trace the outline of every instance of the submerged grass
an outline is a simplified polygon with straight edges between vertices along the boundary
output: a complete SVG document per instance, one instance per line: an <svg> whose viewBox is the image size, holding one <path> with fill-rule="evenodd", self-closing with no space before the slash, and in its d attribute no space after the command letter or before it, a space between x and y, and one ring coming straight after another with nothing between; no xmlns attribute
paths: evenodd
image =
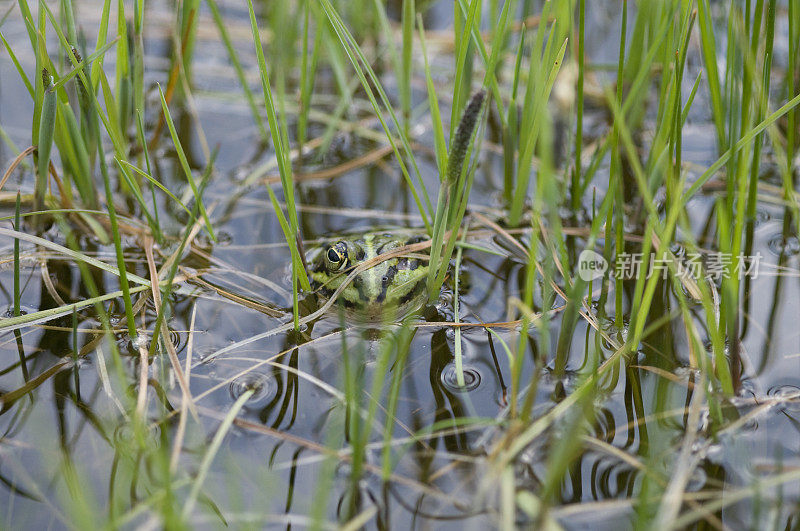
<svg viewBox="0 0 800 531"><path fill-rule="evenodd" d="M555 526L582 454L598 447L642 473L626 495L634 527L679 527L701 521L715 526L727 504L763 496L766 488L797 482L798 475L781 469L723 499L724 485L704 498L689 492L689 479L700 463L691 455L699 440L731 429L731 402L744 388L742 341L751 287L729 262L716 283L707 264L687 273L677 249L717 251L731 257L753 254L760 187L769 165L777 166L785 209L784 242L800 233L797 184L800 12L795 1L758 0L717 6L706 0L621 3L617 61L603 69L587 46L587 3L583 0L558 2L458 0L446 32L426 30L428 2L401 1L394 22L381 2L327 0L274 4L248 1L246 22L234 27L215 0L205 2L242 90L260 142L268 144L283 198L266 186L291 261L291 322L218 348L206 361L285 332L283 351L265 363L279 363L313 383L321 380L297 368L296 357L321 340L308 328L327 308L304 315L303 294L310 290L302 244L307 188L297 177L313 149L321 160L340 125L389 152L429 237L430 267L426 283L430 303L439 303L443 285L452 293L453 333L456 388L466 393L462 326L483 326L506 355L496 372L510 375L509 396L497 418L482 417L467 396L450 418L402 419L407 372L417 353L410 349L421 324L412 316L381 336L375 353L346 320L331 335L340 342L340 384L318 442L269 425L260 430L239 421L257 385L238 395L200 457L173 448L171 377L181 390L183 428L208 433L168 332L176 326L175 285L199 271L181 267L201 226L215 244L221 223L203 198L215 174L216 148L202 165L193 159L192 128L204 140L201 124L178 110L192 109L198 34L204 12L199 0L175 5L171 59L164 90L145 87L148 4L103 1L93 53L87 54L76 4L59 0L58 17L47 3L17 5L31 48L13 51L0 23L0 38L33 104L30 147L8 168L0 189L26 154L34 154L33 170L14 194L13 230L0 228L0 234L13 240L12 314L0 322L0 331L14 331L23 385L0 396L3 409L32 407L40 385L75 364L72 399L83 408L77 366L85 356L97 360L104 391L116 405L119 419L91 419L103 432L131 426L130 440L107 440L115 459L107 515L81 486L91 478L65 443L56 459L63 524L116 526L143 521L166 527L235 522L249 515L228 509L210 480L228 434L237 429L267 434L308 457L319 462L316 492L297 493L292 476L284 523L298 521L321 529L334 514L340 525L387 525L390 514L365 493L365 478L375 477L387 491L400 486L470 514L479 507L505 529L521 523ZM465 251L482 256L485 246L468 241L479 225L487 226L520 268L517 289L505 301L514 332L503 338L494 325L460 313ZM25 256L47 263L46 248L79 269L85 297L23 312ZM485 473L463 500L437 485L447 471L398 472L412 449L431 460L472 448L468 443L437 455L436 441L446 433L463 442L480 430L482 454L452 458L456 465L478 461ZM72 318L67 361L31 366L22 334L64 316ZM601 405L623 380L633 419L624 449L593 435ZM684 160L687 124L695 116L698 98L706 100L717 151L715 163L701 170ZM585 279L578 255L596 249L614 266L641 252L640 270L658 274ZM713 181L722 182L707 228L698 232L689 204ZM168 143L189 190L175 193L157 171L157 160ZM685 365L694 372L685 405L676 410L667 388L677 380L671 369ZM533 488L518 473L535 446L548 449ZM78 315L92 307L97 337L80 347ZM470 193L481 178L482 189L495 188L494 220ZM601 132L588 132L589 97L611 121ZM149 279L136 274L131 239L147 252ZM776 68L776 32L785 15L786 63ZM94 256L86 240L114 246L115 265ZM106 301L124 306L126 332L121 337ZM542 404L540 382L544 374L556 381L552 403ZM310 498L304 515L290 515L291 498L303 494ZM264 103L260 109L249 84L257 67ZM449 46L447 79L438 72L443 40ZM677 444L664 418L684 418ZM50 242L45 231L54 221L67 245ZM425 141L438 178L424 176ZM430 138L417 136L416 117L425 114ZM140 355L138 369L123 356L128 343ZM155 266L154 241L170 247ZM255 516L256 525L271 520L272 505ZM243 33L256 59L239 52ZM147 495L124 497L142 481ZM102 352L111 352L112 372L107 373ZM578 239L565 223L584 225ZM500 165L492 164L491 151L503 153ZM338 504L331 493L340 486L345 492ZM663 456L678 452L682 459L666 463ZM316 120L325 100L326 120ZM114 50L113 72L105 59ZM342 482L335 469L347 466ZM144 308L152 296L154 314Z"/></svg>

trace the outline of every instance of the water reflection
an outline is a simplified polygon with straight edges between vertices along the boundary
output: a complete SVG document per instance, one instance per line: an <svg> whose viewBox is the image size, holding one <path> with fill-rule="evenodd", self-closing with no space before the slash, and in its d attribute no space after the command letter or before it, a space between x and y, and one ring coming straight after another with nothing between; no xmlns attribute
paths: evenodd
<svg viewBox="0 0 800 531"><path fill-rule="evenodd" d="M140 357L125 332L124 307L118 299L103 303L117 334L109 344L92 307L0 336L1 447L0 475L6 508L30 514L31 528L52 525L51 505L68 498L60 479L74 466L113 521L140 502L160 496L184 496L181 488L193 478L225 413L245 390L254 390L212 467L203 502L209 511L234 507L280 514L319 514L334 521L375 509L372 527L485 526L495 522L502 503L494 491L492 467L507 429L525 429L577 393L597 363L616 354L613 341L624 344L637 283L623 282L618 304L626 315L615 315L617 300L597 293L591 302L605 336L581 320L564 356L555 359L561 314L556 311L544 329L531 329L525 350L516 354L523 367L518 383L510 380L510 357L482 328L463 329L464 387L455 376L454 328L444 324L414 330L408 351L383 357L384 332L364 331L329 315L295 333L279 334L215 355L220 350L280 325L290 305L284 248L266 246L283 238L263 187L254 185L253 174L273 161L269 146L259 142L246 110L201 93L200 120L209 132L227 142L207 196L216 205L217 244L200 235L181 264L204 279L170 296L169 340L185 364L192 310L197 308L190 390L201 411L179 444L181 390L163 351L148 360L143 428L137 432L128 413L139 389ZM696 431L698 466L687 480L686 493L720 497L753 484L753 478L795 466L800 423L797 372L797 285L781 275L745 279L740 328L726 351L733 361L737 398L716 401L719 411L704 410L696 427L687 414L700 385L697 364L715 362L710 351L695 352L690 332L708 345L705 309L693 305L690 324L674 318L686 286L660 281L653 290L653 311L641 346L601 378L564 478L550 499L565 525L576 524L567 511L587 507L586 525L617 527L654 508L631 498L665 489L683 436ZM310 239L392 222L419 226L406 185L389 157L334 178L298 184L303 238ZM526 281L525 256L505 238L485 236L474 241L502 256L465 250L459 294L447 288L422 321L429 325L455 319L454 297L461 297L460 319L474 323L506 320L508 299L522 297ZM23 262L23 313L52 309L93 296L74 264L31 248ZM771 511L777 526L790 528L798 522L796 481L775 497L768 488L752 498L715 510L697 527L756 526L758 516ZM758 209L755 236L746 246L749 253L762 253L775 271L796 273L799 244L789 209ZM551 425L514 458L512 491L540 494L555 455L575 433L565 421ZM340 134L322 156L314 152L297 160L297 175L329 168L378 149L378 142ZM192 114L175 104L174 117L192 169L203 169L207 157ZM153 176L173 191L186 185L172 148L161 146L154 152ZM704 246L716 229L712 196L695 198L686 214ZM631 208L625 231L643 234L647 219L626 161L622 180ZM531 295L534 313L559 308L563 302L538 283ZM169 230L190 221L174 201L162 201L159 210ZM180 447L181 485L163 484L173 443ZM77 241L83 253L113 262L112 250L88 236ZM277 310L268 316L219 297L222 289ZM149 270L135 241L124 249L131 271L146 277ZM580 228L588 226L596 205L584 204L563 216ZM430 190L439 186L437 161L422 154L421 172ZM115 276L90 268L91 281L104 293L118 288ZM587 116L587 138L605 135L606 116L596 111ZM4 308L13 302L11 269L2 265L0 287ZM598 8L589 21L614 33L619 20ZM586 239L570 235L564 252L574 262ZM171 39L154 39L152 52L171 58ZM143 317L151 328L157 312L151 297L145 297ZM365 458L362 471L350 465L359 436ZM495 329L515 353L518 330ZM532 413L525 426L511 425L528 400ZM475 207L494 208L496 202L488 194L477 194ZM44 236L63 245L67 237L54 225ZM354 122L373 113L370 108L348 108ZM312 123L310 135L324 136L325 126ZM489 161L478 180L494 179ZM611 48L590 40L602 58ZM683 508L694 509L699 502L687 494ZM537 524L517 511L517 525ZM314 310L313 300L302 301L304 316ZM332 115L336 110L322 102L316 109ZM372 407L373 426L363 422ZM514 234L524 246L530 235ZM396 404L387 399L396 385ZM642 250L634 241L624 251ZM158 122L149 115L148 132ZM347 392L358 402L347 405Z"/></svg>

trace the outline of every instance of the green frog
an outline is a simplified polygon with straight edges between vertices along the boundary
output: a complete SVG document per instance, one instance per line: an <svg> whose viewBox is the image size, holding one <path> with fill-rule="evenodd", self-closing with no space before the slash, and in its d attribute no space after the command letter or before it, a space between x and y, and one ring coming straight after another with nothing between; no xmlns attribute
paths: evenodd
<svg viewBox="0 0 800 531"><path fill-rule="evenodd" d="M374 259L406 246L421 242L425 239L418 235L388 232L350 235L321 247L311 256L310 273L313 288L323 299L329 299L358 266L372 260L371 265L359 273L345 286L336 299L350 313L367 320L376 320L385 316L392 319L400 318L421 306L426 297L426 279L428 272L428 252L408 252L379 261Z"/></svg>
<svg viewBox="0 0 800 531"><path fill-rule="evenodd" d="M391 253L399 248L421 242L424 238L395 232L385 233L369 232L337 240L319 249L311 258L310 274L313 288L324 298L330 299L338 289L343 288L336 298L351 314L371 320L384 318L397 319L418 308L426 299L426 282L429 266L429 256L418 252L414 253ZM449 150L446 175L442 182L440 194L451 195L455 186L459 185L471 138L482 109L485 93L481 90L474 95L466 106ZM355 275L351 282L347 280L351 273ZM390 254L379 260L375 257Z"/></svg>

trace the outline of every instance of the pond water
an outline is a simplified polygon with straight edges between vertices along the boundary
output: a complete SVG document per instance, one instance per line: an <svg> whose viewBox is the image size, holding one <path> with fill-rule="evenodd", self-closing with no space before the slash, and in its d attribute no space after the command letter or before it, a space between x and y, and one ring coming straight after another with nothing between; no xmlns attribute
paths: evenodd
<svg viewBox="0 0 800 531"><path fill-rule="evenodd" d="M291 320L292 288L288 249L264 184L281 194L274 154L262 141L205 6L194 54L193 106L171 110L191 166L202 172L208 146L219 150L205 201L218 241L201 232L183 262L182 273L200 277L181 284L174 296L170 331L198 416L181 411L182 392L166 354L150 360L145 450L136 439L118 374L135 389L141 362L126 333L122 299L106 302L122 356L117 366L92 309L77 312L78 344L89 352L72 367L73 315L0 332L0 392L31 388L0 411L0 521L12 528L70 527L81 514L70 487L80 484L91 511L124 527L160 527L153 515L177 432L185 429L170 496L185 497L224 416L246 391L251 391L211 465L190 521L196 527L284 525L306 527L317 513L332 523L371 509L367 528L500 528L501 491L509 480L515 492L539 492L547 481L550 458L569 437L584 438L551 502L550 516L566 528L620 529L633 523L648 466L670 480L689 421L702 424L687 459L693 462L682 499L688 511L711 499L735 498L710 512L698 526L790 528L800 519L800 477L773 484L779 474L797 470L800 447L800 284L800 243L785 227L786 208L768 200L760 202L751 255L760 255L759 275L748 278L743 287L740 345L742 364L736 397L722 399L727 424L718 427L706 408L696 420L688 415L699 373L694 369L673 286L660 283L651 313L676 316L643 340L636 354L602 380L591 401L591 422L576 432L565 415L514 455L511 478L496 476L509 409L512 373L503 344L518 345L518 326L464 327L458 338L450 323L455 317L452 279L418 318L405 364L387 363L383 349L398 326L377 330L340 320L334 312L305 325L300 333L269 333ZM412 196L384 143L341 129L319 161L313 152L295 162L295 173L310 177L296 185L302 233L307 249L337 234L364 230L423 226ZM470 243L483 249L465 249L460 272L459 321L476 324L508 321L510 299L523 297L527 260L508 241L472 217ZM531 328L518 379L537 384L531 417L537 420L573 395L586 368L617 350L599 333L623 340L628 330L601 318L599 331L579 318L563 375L553 362L564 315L556 310L548 324L550 351L542 349L542 329ZM47 283L68 303L90 297L75 262L23 241L22 304L27 313L58 307ZM158 120L158 89L168 77L172 8L164 2L148 3L145 57L149 132ZM0 55L0 124L17 146L29 146L32 103L8 55ZM718 158L707 94L700 90L684 129L683 159L695 177ZM490 126L468 208L493 220L502 218L502 153L489 144ZM587 17L587 60L598 65L616 62L620 18L611 2L591 3ZM356 408L376 408L364 451L363 475L353 486L351 411L346 405L348 370L362 393ZM418 143L420 172L431 194L439 187L428 108L422 106L411 133ZM260 89L245 8L227 3L223 11L255 91ZM168 135L153 151L153 173L169 190L190 194ZM719 191L711 188L688 202L689 224L701 247L707 243ZM28 71L35 68L20 15L15 10L0 28ZM577 234L564 244L573 260L583 248L593 206L590 192L577 218L564 211L563 223ZM13 238L0 235L2 305L13 306ZM3 189L1 216L14 214L12 190L33 191L32 168L15 172ZM184 211L161 195L161 226L174 237L187 221ZM149 279L147 261L140 240L123 239L129 271ZM604 108L588 106L585 119L586 145L605 133L609 118ZM321 73L314 108L325 115L335 111L329 71ZM360 121L378 132L373 111L361 95L344 114L349 123ZM82 252L114 264L114 248L88 236L79 240ZM314 178L316 173L383 150L384 155L330 178ZM448 28L452 11L437 6L425 18L428 29ZM609 160L604 160L593 185L598 198L607 192ZM702 65L694 48L685 79L687 94ZM117 276L94 272L101 293L118 289ZM458 386L454 361L457 340L464 362L466 387ZM654 137L655 109L643 120L643 143ZM92 6L79 5L87 31L98 22ZM400 385L397 403L390 407L384 394L394 380ZM65 246L65 235L53 226L42 237ZM635 282L624 282L622 302L628 312ZM7 169L16 154L0 146L0 168ZM151 329L157 312L150 301L142 312ZM416 105L427 101L423 82L412 93ZM526 511L516 510L516 525L533 524ZM313 122L308 137L324 135L325 124ZM701 304L689 310L699 324L705 320ZM311 295L300 306L309 313L318 306ZM535 311L543 311L541 287L534 295ZM785 49L776 54L776 70L785 64ZM387 480L381 474L387 458L392 465ZM606 304L606 316L614 313L613 294ZM529 229L514 234L527 245ZM384 384L377 397L372 395L375 380ZM601 67L598 79L614 78ZM113 72L112 53L104 65ZM135 203L119 201L135 213ZM392 72L384 74L391 91Z"/></svg>

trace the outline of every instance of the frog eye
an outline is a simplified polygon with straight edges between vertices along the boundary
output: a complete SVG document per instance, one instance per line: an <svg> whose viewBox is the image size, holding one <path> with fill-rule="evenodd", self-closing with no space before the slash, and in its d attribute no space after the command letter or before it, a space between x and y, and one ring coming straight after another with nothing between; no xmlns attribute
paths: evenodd
<svg viewBox="0 0 800 531"><path fill-rule="evenodd" d="M346 261L347 255L347 247L345 242L340 241L328 248L325 253L326 260L331 269L336 270L340 269Z"/></svg>
<svg viewBox="0 0 800 531"><path fill-rule="evenodd" d="M341 257L335 248L330 248L328 251L327 256L329 261L333 263L338 263L341 259Z"/></svg>

